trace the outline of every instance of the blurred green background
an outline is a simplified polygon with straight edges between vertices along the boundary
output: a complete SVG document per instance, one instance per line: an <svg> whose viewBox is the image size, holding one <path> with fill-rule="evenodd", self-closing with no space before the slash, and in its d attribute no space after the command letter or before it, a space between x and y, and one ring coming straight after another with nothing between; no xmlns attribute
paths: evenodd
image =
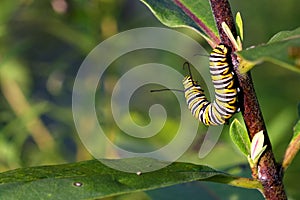
<svg viewBox="0 0 300 200"><path fill-rule="evenodd" d="M91 50L102 41L120 32L134 28L150 26L164 27L139 0L75 0L71 1L61 0L44 1L30 0L2 0L0 4L0 95L0 172L21 167L63 163L91 159L92 157L81 143L74 126L71 107L72 101L71 97L74 79L82 61ZM300 99L300 75L268 63L263 63L251 70L257 94L267 125L277 159L281 160L292 133L292 128L297 119L297 106ZM231 3L234 13L240 11L244 21L244 47L265 43L275 34L282 30L291 30L299 27L300 12L297 0L278 1L274 0L233 1ZM114 123L110 113L109 95L118 79L132 67L158 59L184 74L182 67L183 60L171 54L149 51L147 55L136 52L131 58L118 61L107 71L103 85L99 84L99 95L96 94L98 118L109 133L112 140L126 147L130 147L130 138L125 137ZM147 143L151 146L162 146L161 141L170 141L180 119L176 107L178 103L172 94L167 92L156 95L147 92L155 86L144 86L140 91L139 99L132 98L131 110L135 121L141 125L149 124L148 110L152 103L163 103L168 111L168 122L157 138L148 139ZM248 176L246 160L237 150L228 137L228 126L224 130L224 134L212 153L200 160L197 155L205 127L201 125L199 129L199 137L181 160L201 164L206 164L218 169L227 169L229 172ZM260 195L255 191L239 190L240 194L236 194L236 188L216 184L191 183L173 187L137 194L138 197L117 197L121 199L169 199L195 198L200 191L204 199L238 199L239 195L243 194L252 199ZM300 177L300 159L298 155L286 173L285 182L287 191L290 197L300 199L297 181ZM185 29L178 29L197 39L209 51L208 44L194 33Z"/></svg>

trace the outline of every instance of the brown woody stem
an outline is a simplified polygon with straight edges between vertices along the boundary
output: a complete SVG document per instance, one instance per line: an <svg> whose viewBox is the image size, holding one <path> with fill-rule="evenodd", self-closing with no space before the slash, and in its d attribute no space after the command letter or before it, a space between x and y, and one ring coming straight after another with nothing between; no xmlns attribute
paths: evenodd
<svg viewBox="0 0 300 200"><path fill-rule="evenodd" d="M258 166L252 169L252 175L254 179L258 179L263 185L263 193L266 199L271 200L280 200L287 199L282 181L282 171L281 167L277 164L272 151L272 147L268 136L265 124L263 118L255 92L250 73L240 74L238 69L239 63L236 55L232 53L232 64L233 64L235 73L236 73L241 91L239 99L241 109L243 116L248 132L251 141L255 134L262 130L264 134L264 145L267 145L267 148L262 155L258 163ZM228 0L210 0L210 2L213 13L220 37L222 43L230 47L234 53L236 50L225 33L222 28L222 22L226 23L236 38L237 36L235 25Z"/></svg>

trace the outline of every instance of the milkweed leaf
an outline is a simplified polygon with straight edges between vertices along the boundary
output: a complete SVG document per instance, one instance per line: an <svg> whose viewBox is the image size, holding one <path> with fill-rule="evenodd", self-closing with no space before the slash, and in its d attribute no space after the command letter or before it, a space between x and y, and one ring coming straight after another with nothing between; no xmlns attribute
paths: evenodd
<svg viewBox="0 0 300 200"><path fill-rule="evenodd" d="M169 27L187 27L197 31L201 35L212 45L210 46L215 46L220 43L218 32L215 23L210 6L209 1L205 0L200 0L196 1L192 0L173 0L175 1L163 0L158 1L156 0L141 0L151 11L160 22Z"/></svg>
<svg viewBox="0 0 300 200"><path fill-rule="evenodd" d="M300 73L300 28L290 31L283 31L278 33L271 38L268 43L251 48L240 51L236 53L243 59L244 63L252 63L248 65L240 65L239 69L240 69L241 73L244 73L248 71L258 64L266 61L271 62L280 66L296 72Z"/></svg>
<svg viewBox="0 0 300 200"><path fill-rule="evenodd" d="M196 181L211 181L249 188L254 188L261 187L259 183L253 180L249 179L232 176L226 173L218 171L207 166L176 162L171 164L166 167L156 171L150 172L143 172L143 168L134 173L129 173L110 168L103 164L97 160L91 160L75 163L50 166L42 166L18 169L6 172L0 174L0 187L1 199L30 199L34 200L45 199L93 199L153 189L165 187L181 183ZM123 166L131 162L135 163L142 162L146 162L154 165L165 164L164 162L149 158L128 158L130 159L110 160L104 161L114 166Z"/></svg>

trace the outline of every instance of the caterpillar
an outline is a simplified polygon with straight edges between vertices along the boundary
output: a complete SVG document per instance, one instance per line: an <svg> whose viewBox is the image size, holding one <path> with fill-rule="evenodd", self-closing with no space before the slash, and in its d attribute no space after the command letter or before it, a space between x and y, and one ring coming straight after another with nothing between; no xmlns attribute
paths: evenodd
<svg viewBox="0 0 300 200"><path fill-rule="evenodd" d="M199 84L192 79L192 75L189 67L188 69L190 74L183 79L184 93L188 107L194 117L198 119L203 123L208 126L213 125L219 125L223 124L228 121L229 117L230 119L234 113L238 111L237 102L238 89L236 86L234 74L231 62L229 62L229 57L230 53L228 48L224 44L220 44L213 49L209 57L210 68L210 72L215 91L215 99L213 102L209 102L206 97L203 90Z"/></svg>

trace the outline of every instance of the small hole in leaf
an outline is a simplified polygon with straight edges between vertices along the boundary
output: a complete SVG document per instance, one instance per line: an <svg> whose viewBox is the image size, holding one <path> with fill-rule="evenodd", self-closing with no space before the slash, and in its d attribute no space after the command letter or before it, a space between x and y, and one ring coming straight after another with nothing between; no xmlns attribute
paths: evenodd
<svg viewBox="0 0 300 200"><path fill-rule="evenodd" d="M139 171L135 173L138 175L138 176L142 174L142 173L143 172Z"/></svg>
<svg viewBox="0 0 300 200"><path fill-rule="evenodd" d="M77 187L80 187L84 184L81 182L74 182L73 185Z"/></svg>

